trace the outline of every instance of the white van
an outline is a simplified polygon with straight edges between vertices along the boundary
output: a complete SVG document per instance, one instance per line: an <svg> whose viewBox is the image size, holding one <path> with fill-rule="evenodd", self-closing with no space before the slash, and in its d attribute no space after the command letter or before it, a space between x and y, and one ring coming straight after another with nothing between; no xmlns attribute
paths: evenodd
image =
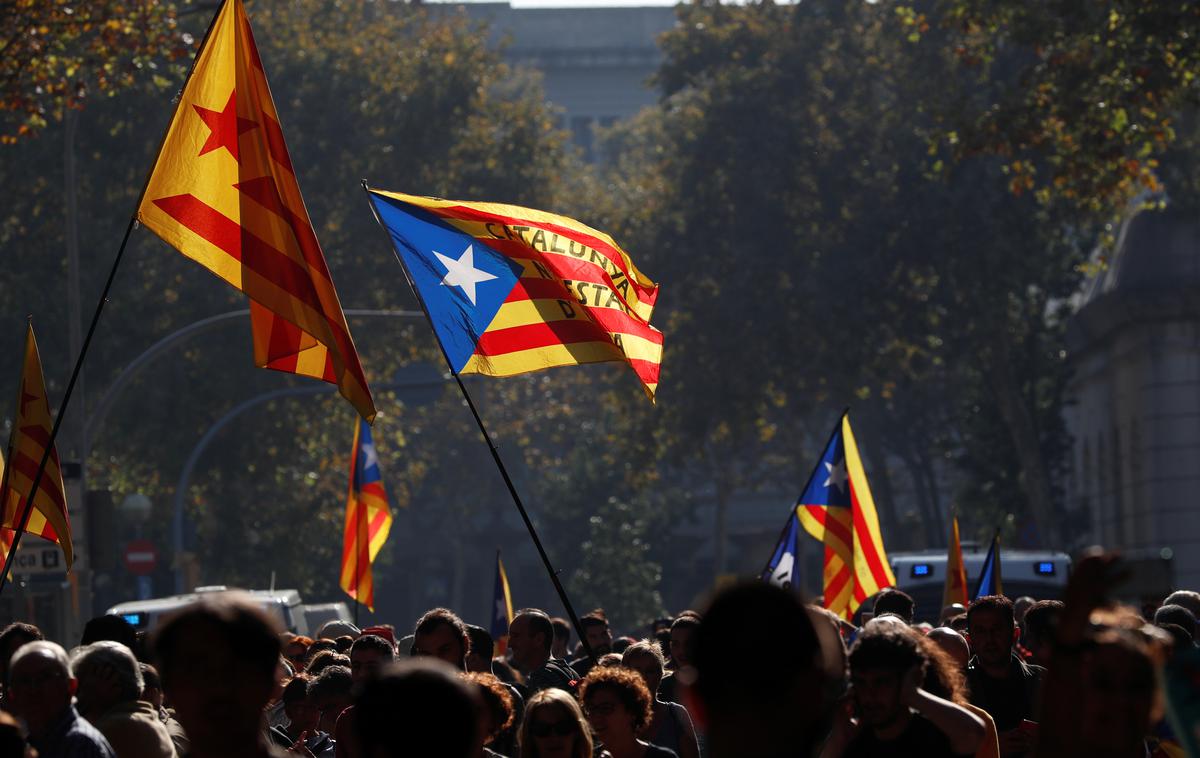
<svg viewBox="0 0 1200 758"><path fill-rule="evenodd" d="M163 616L202 599L205 595L229 590L224 586L206 586L198 588L192 593L153 599L126 602L115 605L108 609L107 614L121 616L139 631L150 631L155 628ZM308 635L309 628L298 590L249 590L243 591L261 605L263 609L280 623L283 628L296 634Z"/></svg>

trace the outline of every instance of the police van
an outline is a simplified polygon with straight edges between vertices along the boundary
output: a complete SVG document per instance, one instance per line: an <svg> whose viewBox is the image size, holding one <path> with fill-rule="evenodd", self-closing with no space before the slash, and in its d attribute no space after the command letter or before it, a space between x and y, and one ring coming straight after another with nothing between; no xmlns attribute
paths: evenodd
<svg viewBox="0 0 1200 758"><path fill-rule="evenodd" d="M1000 554L1002 588L1004 595L1012 599L1028 595L1036 599L1060 599L1071 568L1071 558L1063 552L1002 549ZM946 576L947 550L943 549L898 553L888 555L896 582L896 587L914 598L916 620L937 623L941 610ZM987 552L987 548L974 543L963 542L963 560L967 578L968 595L972 592L978 580Z"/></svg>
<svg viewBox="0 0 1200 758"><path fill-rule="evenodd" d="M203 586L190 593L153 599L124 602L110 607L106 614L121 616L139 631L151 631L163 617L177 610L200 600L207 594L223 592L230 589L224 586ZM251 590L243 591L280 623L283 628L296 634L306 635L310 632L300 595L297 590L278 590Z"/></svg>

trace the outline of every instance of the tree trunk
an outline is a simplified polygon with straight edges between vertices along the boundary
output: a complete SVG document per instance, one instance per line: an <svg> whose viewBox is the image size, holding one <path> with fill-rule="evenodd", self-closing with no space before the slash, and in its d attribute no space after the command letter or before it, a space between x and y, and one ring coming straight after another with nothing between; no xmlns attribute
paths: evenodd
<svg viewBox="0 0 1200 758"><path fill-rule="evenodd" d="M1021 484L1043 545L1053 547L1060 545L1049 476L1043 457L1036 423L1012 369L1007 341L1002 337L994 340L993 350L985 354L987 376L1001 416L1011 436L1022 470Z"/></svg>

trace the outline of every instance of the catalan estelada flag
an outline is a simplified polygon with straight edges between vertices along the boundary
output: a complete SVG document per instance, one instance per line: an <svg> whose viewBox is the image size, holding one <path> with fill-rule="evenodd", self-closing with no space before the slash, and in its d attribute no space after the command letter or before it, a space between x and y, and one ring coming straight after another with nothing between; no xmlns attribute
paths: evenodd
<svg viewBox="0 0 1200 758"><path fill-rule="evenodd" d="M569 218L517 206L452 201L370 190L370 199L428 313L453 372L507 376L558 366L621 360L633 369L652 401L658 384L662 354L662 333L649 325L659 286L647 279L609 236Z"/></svg>
<svg viewBox="0 0 1200 758"><path fill-rule="evenodd" d="M357 420L350 469L350 482L347 500L342 562L339 583L341 588L360 603L374 611L374 592L372 564L388 536L392 522L392 518L380 471L378 457L370 428L365 420Z"/></svg>
<svg viewBox="0 0 1200 758"><path fill-rule="evenodd" d="M496 570L493 601L491 611L492 616L490 632L494 642L494 656L502 656L506 650L508 633L514 614L510 588L499 550L497 550L496 559Z"/></svg>
<svg viewBox="0 0 1200 758"><path fill-rule="evenodd" d="M824 600L826 608L849 620L865 599L896 583L886 553L872 496L847 414L843 414L796 506L796 513L805 530L825 545L823 572Z"/></svg>
<svg viewBox="0 0 1200 758"><path fill-rule="evenodd" d="M3 514L0 524L4 531L21 529L21 518L32 495L33 506L24 528L24 532L60 544L68 568L73 564L72 539L64 487L58 454L52 446L36 495L32 493L33 483L42 458L49 444L53 426L40 357L32 325L28 325L15 420L9 440L7 465L4 471ZM15 535L10 533L1 538L6 556Z"/></svg>
<svg viewBox="0 0 1200 758"><path fill-rule="evenodd" d="M247 295L250 306L256 365L317 378L336 385L364 419L373 420L376 411L334 285L305 207L255 42L241 0L225 0L199 51L138 208L138 220L171 245Z"/></svg>
<svg viewBox="0 0 1200 758"><path fill-rule="evenodd" d="M962 555L959 528L956 516L953 516L946 565L946 573L942 603L943 609L953 604L960 604L965 607L969 601L966 573Z"/></svg>
<svg viewBox="0 0 1200 758"><path fill-rule="evenodd" d="M1000 536L997 530L984 562L972 597L974 601L984 596L997 595L1003 595L1001 575L1000 542Z"/></svg>
<svg viewBox="0 0 1200 758"><path fill-rule="evenodd" d="M798 577L799 561L799 520L794 510L790 515L774 551L761 576L762 580L779 587L790 588L795 584Z"/></svg>

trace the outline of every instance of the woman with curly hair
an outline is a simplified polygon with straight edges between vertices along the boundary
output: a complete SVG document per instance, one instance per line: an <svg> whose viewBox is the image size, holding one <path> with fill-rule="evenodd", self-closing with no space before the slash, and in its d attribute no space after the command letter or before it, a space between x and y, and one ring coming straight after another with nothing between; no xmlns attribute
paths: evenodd
<svg viewBox="0 0 1200 758"><path fill-rule="evenodd" d="M577 702L568 692L553 687L540 691L532 696L526 705L525 715L519 733L520 758L592 758L594 745L590 729Z"/></svg>
<svg viewBox="0 0 1200 758"><path fill-rule="evenodd" d="M584 709L596 735L612 758L679 758L674 751L640 740L637 736L650 722L653 716L651 695L640 674L629 669L597 667L590 672L581 685L580 696Z"/></svg>
<svg viewBox="0 0 1200 758"><path fill-rule="evenodd" d="M484 706L480 711L480 738L477 758L488 758L501 755L485 746L494 742L495 738L512 724L514 713L514 707L512 697L508 690L499 679L490 673L472 672L458 675L477 690Z"/></svg>

